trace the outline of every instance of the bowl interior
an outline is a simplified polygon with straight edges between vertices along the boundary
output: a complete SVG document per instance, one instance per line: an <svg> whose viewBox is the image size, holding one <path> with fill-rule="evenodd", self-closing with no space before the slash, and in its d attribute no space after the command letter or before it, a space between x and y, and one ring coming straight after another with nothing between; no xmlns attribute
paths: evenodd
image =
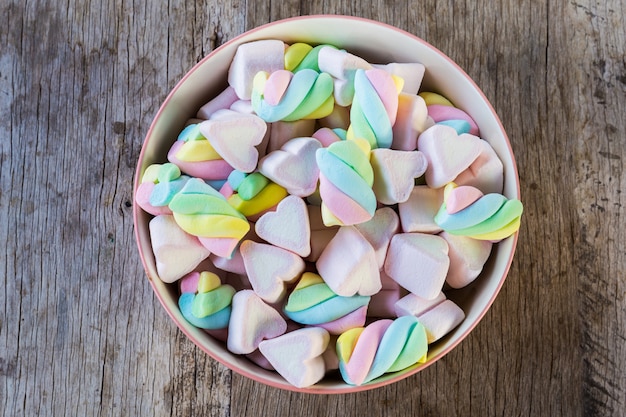
<svg viewBox="0 0 626 417"><path fill-rule="evenodd" d="M188 119L193 118L199 108L227 86L226 73L239 44L262 39L282 39L285 43L303 42L314 44L328 43L362 57L372 63L418 62L427 66L421 90L438 92L471 115L480 128L482 138L488 141L502 160L504 167L504 195L510 198L519 198L519 181L514 158L508 138L495 112L484 95L471 79L452 61L425 41L394 27L364 19L341 16L306 16L279 21L254 29L239 36L219 47L192 68L169 94L159 110L144 141L135 176L135 192L144 171L150 164L165 162L167 152ZM493 302L502 285L511 264L517 240L517 233L494 246L492 253L480 277L466 288L447 292L447 296L458 304L465 311L466 319L446 337L429 346L428 362L402 371L385 375L370 383L359 387L348 386L339 378L328 378L312 387L301 389L293 387L277 374L260 368L245 358L228 352L224 345L188 323L178 309L178 293L175 285L164 284L158 277L150 241L148 222L152 218L135 204L134 211L136 236L143 264L155 293L168 313L178 326L191 340L212 357L232 369L257 381L285 389L321 393L345 393L378 387L398 380L415 373L436 361L457 345L476 325Z"/></svg>

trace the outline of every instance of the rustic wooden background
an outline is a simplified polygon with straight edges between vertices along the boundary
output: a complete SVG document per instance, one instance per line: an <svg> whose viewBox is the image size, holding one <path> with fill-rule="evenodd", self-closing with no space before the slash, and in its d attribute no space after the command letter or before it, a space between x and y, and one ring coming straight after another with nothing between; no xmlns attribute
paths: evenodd
<svg viewBox="0 0 626 417"><path fill-rule="evenodd" d="M301 416L623 416L626 410L626 216L622 191L626 186L626 49L624 1L437 0L333 1L202 0L194 1L43 1L1 0L0 9L0 125L0 243L0 348L0 414L7 416ZM510 136L520 170L525 211L516 258L500 296L479 326L458 348L425 371L392 386L354 395L318 396L290 393L263 386L229 371L205 355L182 335L160 306L145 277L135 245L132 220L132 184L136 160L149 125L166 93L200 58L225 41L257 25L292 16L323 13L355 15L387 22L427 40L452 58L473 77L492 102Z"/></svg>

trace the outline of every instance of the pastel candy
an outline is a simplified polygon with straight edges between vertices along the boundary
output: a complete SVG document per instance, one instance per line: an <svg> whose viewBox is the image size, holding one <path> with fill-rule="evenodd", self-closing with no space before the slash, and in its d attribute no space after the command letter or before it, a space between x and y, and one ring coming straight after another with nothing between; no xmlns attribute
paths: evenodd
<svg viewBox="0 0 626 417"><path fill-rule="evenodd" d="M280 150L275 150L264 157L259 163L259 171L276 183L282 186L291 194L301 197L305 197L311 195L316 190L319 174L319 170L316 160L316 152L322 146L319 141L311 137L297 137L284 144Z"/></svg>
<svg viewBox="0 0 626 417"><path fill-rule="evenodd" d="M395 312L398 317L408 315L418 317L442 302L447 299L446 295L441 291L437 296L431 299L426 299L412 293L406 295L397 301L394 305Z"/></svg>
<svg viewBox="0 0 626 417"><path fill-rule="evenodd" d="M464 111L455 107L439 104L432 104L427 106L429 115L436 123L448 125L454 127L458 134L467 133L477 136L479 135L479 130L477 125L473 119Z"/></svg>
<svg viewBox="0 0 626 417"><path fill-rule="evenodd" d="M330 337L327 331L320 328L303 328L269 340L262 341L259 345L259 349L277 372L291 384L300 388L311 386L322 379L326 372L325 362L323 355L327 348Z"/></svg>
<svg viewBox="0 0 626 417"><path fill-rule="evenodd" d="M354 95L354 77L357 69L370 69L373 67L367 61L344 50L340 50L330 47L323 47L318 54L318 63L320 70L328 73L333 76L334 84L334 95L336 103L342 106L349 106L352 102Z"/></svg>
<svg viewBox="0 0 626 417"><path fill-rule="evenodd" d="M354 226L342 226L321 254L316 263L317 270L332 291L341 296L351 296L356 294L368 296L377 293L381 288L380 276L376 254L372 246Z"/></svg>
<svg viewBox="0 0 626 417"><path fill-rule="evenodd" d="M255 229L258 236L269 243L295 253L303 257L308 256L311 251L310 240L311 234L307 209L306 204L302 199L296 196L290 195L281 201L277 206L275 211L269 211L259 218L255 225Z"/></svg>
<svg viewBox="0 0 626 417"><path fill-rule="evenodd" d="M248 278L255 292L264 300L270 303L275 303L283 299L286 294L286 290L285 285L296 281L305 269L304 261L297 255L289 251L276 246L245 240L240 247L241 253Z"/></svg>
<svg viewBox="0 0 626 417"><path fill-rule="evenodd" d="M229 69L228 74L228 83L235 91L240 99L249 100L252 96L253 78L260 71L265 71L269 73L284 69L284 58L285 44L279 40L260 40L243 44L238 47Z"/></svg>
<svg viewBox="0 0 626 417"><path fill-rule="evenodd" d="M442 232L439 236L445 239L448 244L449 248L450 267L446 279L446 283L453 288L462 288L474 281L479 275L491 252L492 246L492 242L484 240L479 240L468 237L452 235L446 232Z"/></svg>
<svg viewBox="0 0 626 417"><path fill-rule="evenodd" d="M399 204L398 209L402 230L406 232L439 233L442 229L435 223L434 218L442 204L443 200L443 188L435 189L429 187L425 185L418 185L413 188L407 201Z"/></svg>
<svg viewBox="0 0 626 417"><path fill-rule="evenodd" d="M502 193L503 189L504 175L503 163L498 156L495 151L487 141L481 139L480 144L481 150L476 160L464 171L459 174L453 181L459 185L467 185L475 187L481 190L484 194L493 193Z"/></svg>
<svg viewBox="0 0 626 417"><path fill-rule="evenodd" d="M198 124L190 124L179 135L178 140L175 141L168 152L167 158L169 162L179 167L182 172L191 176L208 180L218 180L225 179L233 169L217 152L206 138L202 135Z"/></svg>
<svg viewBox="0 0 626 417"><path fill-rule="evenodd" d="M167 205L163 206L157 207L151 205L149 200L156 183L151 182L144 182L139 184L135 193L135 203L145 211L150 214L154 216L161 215L166 215L171 214L171 211Z"/></svg>
<svg viewBox="0 0 626 417"><path fill-rule="evenodd" d="M237 354L248 354L253 352L258 348L260 343L265 339L271 339L284 334L287 329L287 323L279 313L272 307L267 304L251 290L241 290L232 297L231 317L229 322L228 331L227 347L230 352Z"/></svg>
<svg viewBox="0 0 626 417"><path fill-rule="evenodd" d="M349 330L337 338L337 351L341 375L346 383L358 386L371 381L386 373L398 371L420 362L425 362L428 349L426 332L424 326L413 316L404 316L394 320L383 319L374 322L363 328L355 328Z"/></svg>
<svg viewBox="0 0 626 417"><path fill-rule="evenodd" d="M318 45L314 47L305 43L294 43L285 49L285 69L294 73L304 69L309 69L320 72L318 61L319 51L324 47L335 48L329 45Z"/></svg>
<svg viewBox="0 0 626 417"><path fill-rule="evenodd" d="M419 233L401 233L395 235L391 240L384 266L385 273L409 291L423 298L431 299L437 296L442 290L449 267L448 246L445 240L438 236Z"/></svg>
<svg viewBox="0 0 626 417"><path fill-rule="evenodd" d="M170 202L169 206L178 225L189 234L205 238L231 238L239 240L250 230L249 222L236 210L232 208L220 193L199 179L195 178L189 180L185 186Z"/></svg>
<svg viewBox="0 0 626 417"><path fill-rule="evenodd" d="M434 121L429 117L426 105L422 97L413 94L401 93L398 97L398 109L395 123L392 128L393 136L391 147L393 149L407 151L412 151L417 149L417 139L420 133L433 125Z"/></svg>
<svg viewBox="0 0 626 417"><path fill-rule="evenodd" d="M222 285L219 277L211 272L203 271L202 273L196 272L191 273L181 279L181 287L182 293L178 302L181 312L187 321L198 328L207 329L220 329L228 327L231 310L231 302L235 291L233 287L229 285ZM188 288L187 281L193 281L196 288Z"/></svg>
<svg viewBox="0 0 626 417"><path fill-rule="evenodd" d="M240 195L235 193L228 198L228 203L240 213L252 221L256 220L267 211L272 209L283 199L288 195L287 191L282 187L275 183L270 181L266 186L251 198L247 200L243 199Z"/></svg>
<svg viewBox="0 0 626 417"><path fill-rule="evenodd" d="M421 85L425 71L425 66L420 63L390 63L385 65L377 64L372 65L376 68L382 69L393 75L403 79L404 81L402 92L416 96Z"/></svg>
<svg viewBox="0 0 626 417"><path fill-rule="evenodd" d="M467 236L476 239L494 241L499 241L513 234L519 229L521 216L523 211L523 204L517 199L508 199L503 195L495 193L487 194L460 210L458 206L451 214L447 209L446 201L456 194L457 184L449 183L444 191L444 202L435 217L435 221L442 229L451 234Z"/></svg>
<svg viewBox="0 0 626 417"><path fill-rule="evenodd" d="M443 125L436 125L419 134L418 143L418 150L424 153L428 162L428 166L425 173L426 183L432 188L439 188L454 180L458 175L469 167L478 157L482 148L480 144L481 139L475 136L468 134L464 134L458 135L456 131L451 127Z"/></svg>
<svg viewBox="0 0 626 417"><path fill-rule="evenodd" d="M379 270L382 269L391 238L399 231L400 227L399 217L393 209L389 207L384 207L377 210L371 220L354 226L361 234L372 246L375 252Z"/></svg>
<svg viewBox="0 0 626 417"><path fill-rule="evenodd" d="M245 172L251 172L256 168L259 154L255 146L260 144L266 132L267 126L263 120L254 115L243 114L228 110L222 110L213 114L212 118L199 124L200 131L224 160L235 169Z"/></svg>
<svg viewBox="0 0 626 417"><path fill-rule="evenodd" d="M206 120L210 118L216 111L224 109L229 109L239 98L234 88L229 86L223 90L223 91L208 102L199 109L197 113L197 118Z"/></svg>
<svg viewBox="0 0 626 417"><path fill-rule="evenodd" d="M430 344L440 339L460 324L465 319L465 314L461 308L452 301L447 299L442 291L438 296L431 300L424 299L412 294L407 295L396 303L396 312L399 317L404 316L416 317L426 330L428 343Z"/></svg>
<svg viewBox="0 0 626 417"><path fill-rule="evenodd" d="M363 326L365 322L367 307L371 297L358 295L348 296L340 296L333 292L325 281L319 275L307 272L303 274L297 285L291 293L285 306L284 311L287 317L296 322L306 325L314 325L324 328L332 334L339 334L350 328Z"/></svg>
<svg viewBox="0 0 626 417"><path fill-rule="evenodd" d="M424 154L419 151L400 151L389 149L380 148L372 150L370 160L374 174L373 190L378 201L384 204L391 205L404 202L410 197L410 194L414 187L415 179L423 175L426 171L428 163Z"/></svg>
<svg viewBox="0 0 626 417"><path fill-rule="evenodd" d="M360 138L368 141L372 149L379 148L391 148L393 137L392 127L395 122L398 108L398 99L401 83L384 70L376 69L356 70L354 82L355 93L350 112L351 123L348 132L348 138Z"/></svg>
<svg viewBox="0 0 626 417"><path fill-rule="evenodd" d="M197 238L183 231L171 215L161 215L153 218L149 223L151 242L156 264L157 272L162 282L169 283L174 282L193 270L201 262L209 256L210 251L200 243Z"/></svg>
<svg viewBox="0 0 626 417"><path fill-rule="evenodd" d="M320 172L320 194L322 201L322 213L325 225L348 225L361 223L370 219L373 215L377 205L375 195L372 187L374 180L373 170L369 161L369 144L363 140L334 142L327 148L318 149L316 153L316 159Z"/></svg>
<svg viewBox="0 0 626 417"><path fill-rule="evenodd" d="M265 97L266 86L270 81L270 87L276 87L269 78L276 75L261 71L254 77L254 86L252 94L252 106L257 115L267 122L275 122L280 120L291 121L302 119L317 119L328 115L333 111L334 101L332 93L333 87L332 77L326 73L319 73L311 69L303 69L292 76L283 94L276 92L272 89L271 97L280 96L280 101L274 105L272 101L267 101Z"/></svg>
<svg viewBox="0 0 626 417"><path fill-rule="evenodd" d="M323 147L329 147L332 143L341 141L342 137L333 129L327 127L323 127L314 132L315 133L311 136L316 139L321 143Z"/></svg>

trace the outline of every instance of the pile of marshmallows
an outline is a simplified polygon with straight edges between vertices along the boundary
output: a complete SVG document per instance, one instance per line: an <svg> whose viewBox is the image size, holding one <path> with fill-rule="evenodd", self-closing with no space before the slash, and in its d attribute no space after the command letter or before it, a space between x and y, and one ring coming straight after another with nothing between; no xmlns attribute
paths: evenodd
<svg viewBox="0 0 626 417"><path fill-rule="evenodd" d="M200 109L170 148L166 163L148 166L135 195L139 206L154 216L150 222L151 242L160 279L167 283L179 282L179 307L186 320L224 342L230 352L245 355L261 367L274 370L298 388L312 385L337 368L347 384L361 385L389 372L398 371L426 360L428 347L463 321L465 312L443 294L443 289L464 287L478 277L494 243L519 230L522 203L502 196L503 165L470 116L437 93L418 92L426 68L420 63L371 64L348 52L329 45L287 44L279 40L261 40L240 45L228 71L228 87Z"/></svg>

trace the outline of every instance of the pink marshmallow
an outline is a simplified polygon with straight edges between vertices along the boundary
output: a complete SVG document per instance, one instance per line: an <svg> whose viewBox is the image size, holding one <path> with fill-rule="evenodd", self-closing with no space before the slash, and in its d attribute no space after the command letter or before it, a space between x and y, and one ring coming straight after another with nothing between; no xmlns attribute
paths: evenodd
<svg viewBox="0 0 626 417"><path fill-rule="evenodd" d="M314 132L315 133L311 136L316 139L321 143L323 147L328 147L332 143L341 141L341 139L331 128L323 127Z"/></svg>
<svg viewBox="0 0 626 417"><path fill-rule="evenodd" d="M403 232L439 233L441 229L434 221L435 214L437 213L443 202L443 188L437 189L433 189L425 185L420 185L414 187L407 201L399 204L398 209Z"/></svg>
<svg viewBox="0 0 626 417"><path fill-rule="evenodd" d="M481 139L480 144L480 153L476 160L466 170L462 172L455 178L454 182L459 185L469 185L478 188L485 194L494 193L502 194L504 177L503 164L495 151L487 141Z"/></svg>
<svg viewBox="0 0 626 417"><path fill-rule="evenodd" d="M424 153L428 162L428 166L425 174L426 182L431 188L439 188L454 180L459 174L465 170L476 160L480 153L482 148L479 138L470 134L464 134L458 135L454 128L444 125L436 125L429 128L420 134L418 138L418 150Z"/></svg>
<svg viewBox="0 0 626 417"><path fill-rule="evenodd" d="M276 246L255 242L250 240L246 240L241 243L240 249L247 275L254 290L262 299L270 303L275 303L283 299L286 293L285 283L292 283L296 281L305 268L304 261L297 255L289 251Z"/></svg>
<svg viewBox="0 0 626 417"><path fill-rule="evenodd" d="M256 169L259 155L258 151L255 146L261 144L267 129L267 125L262 119L255 115L248 115L239 113L229 110L221 110L218 118L214 113L212 118L199 124L200 131L207 139L220 156L234 168L244 172L251 172Z"/></svg>
<svg viewBox="0 0 626 417"><path fill-rule="evenodd" d="M250 100L252 93L252 88L254 76L260 71L265 71L269 73L284 69L284 56L285 44L279 40L260 40L242 44L238 46L237 51L231 63L228 73L228 83L235 91L238 97L245 100Z"/></svg>
<svg viewBox="0 0 626 417"><path fill-rule="evenodd" d="M368 312L368 306L363 306L352 312L331 322L318 324L317 327L320 327L326 330L331 334L338 335L352 328L364 326Z"/></svg>
<svg viewBox="0 0 626 417"><path fill-rule="evenodd" d="M327 349L330 338L326 330L316 327L298 329L270 340L262 341L259 345L259 349L276 371L291 384L300 388L311 386L322 379L326 372L324 353Z"/></svg>
<svg viewBox="0 0 626 417"><path fill-rule="evenodd" d="M301 198L294 195L289 195L278 204L275 211L268 212L259 218L255 225L255 229L258 236L269 243L293 252L303 257L309 256L311 250L310 241L311 233L306 203Z"/></svg>
<svg viewBox="0 0 626 417"><path fill-rule="evenodd" d="M395 124L393 126L393 139L391 148L397 150L412 151L417 149L417 136L435 123L428 116L427 107L422 97L413 94L401 93L398 97L398 110Z"/></svg>
<svg viewBox="0 0 626 417"><path fill-rule="evenodd" d="M391 63L383 65L377 64L372 65L376 68L382 69L393 75L397 76L403 79L404 81L402 92L416 95L418 92L422 82L425 71L425 65L418 63Z"/></svg>
<svg viewBox="0 0 626 417"><path fill-rule="evenodd" d="M154 206L149 202L151 193L155 186L154 182L144 182L139 185L135 194L135 202L145 211L154 216L163 215L171 215L172 213L168 206Z"/></svg>
<svg viewBox="0 0 626 417"><path fill-rule="evenodd" d="M462 288L474 281L481 272L485 263L489 257L493 244L489 241L473 239L465 236L452 235L446 232L443 232L439 235L447 241L449 248L450 267L446 279L446 283L453 288Z"/></svg>
<svg viewBox="0 0 626 417"><path fill-rule="evenodd" d="M234 295L232 301L232 307L228 330L227 349L233 353L238 354L249 354L255 351L263 340L274 338L285 333L287 329L287 323L279 313L272 307L267 304L251 290L241 290Z"/></svg>
<svg viewBox="0 0 626 417"><path fill-rule="evenodd" d="M235 90L229 86L214 98L201 107L197 113L197 116L199 119L206 120L210 118L212 114L219 110L231 108L230 107L233 103L238 100Z"/></svg>
<svg viewBox="0 0 626 417"><path fill-rule="evenodd" d="M363 295L373 295L381 289L380 275L375 251L372 246L354 226L342 226L324 250L317 261L316 265L319 273L329 287L337 294L342 296Z"/></svg>
<svg viewBox="0 0 626 417"><path fill-rule="evenodd" d="M438 236L419 233L401 233L394 236L391 241L384 267L385 273L395 280L398 284L414 294L427 299L435 298L442 290L449 267L448 246L445 240Z"/></svg>
<svg viewBox="0 0 626 417"><path fill-rule="evenodd" d="M171 215L161 215L153 218L149 224L152 248L154 253L156 264L157 272L162 282L171 283L179 279L196 268L201 262L209 256L210 252L199 241L196 237L189 234L182 230Z"/></svg>
<svg viewBox="0 0 626 417"><path fill-rule="evenodd" d="M425 155L419 151L400 151L389 149L379 148L371 151L370 160L374 173L374 180L373 187L377 200L384 204L390 205L405 202L409 197L414 187L415 179L423 175L427 168L427 161Z"/></svg>

